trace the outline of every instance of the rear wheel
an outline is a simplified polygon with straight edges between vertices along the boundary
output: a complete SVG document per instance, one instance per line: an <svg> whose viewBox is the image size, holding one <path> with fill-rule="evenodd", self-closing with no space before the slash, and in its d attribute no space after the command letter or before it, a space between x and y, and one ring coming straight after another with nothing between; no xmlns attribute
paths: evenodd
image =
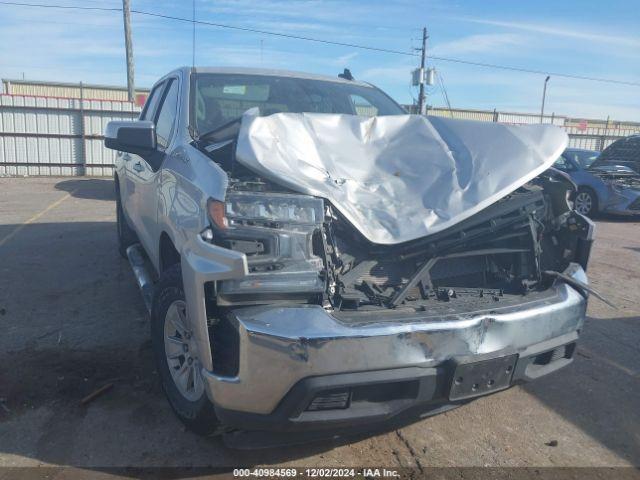
<svg viewBox="0 0 640 480"><path fill-rule="evenodd" d="M163 273L156 287L153 300L151 330L153 351L164 391L174 412L187 427L198 434L209 435L220 433L221 429L212 404L205 393L204 382L201 371L202 367L200 357L194 337L183 290L180 263L172 266Z"/></svg>
<svg viewBox="0 0 640 480"><path fill-rule="evenodd" d="M124 215L119 192L117 190L116 195L116 216L117 226L118 248L120 254L123 258L127 259L126 251L128 247L134 244L138 241L135 233L128 224Z"/></svg>
<svg viewBox="0 0 640 480"><path fill-rule="evenodd" d="M582 187L580 187L576 195L575 200L575 210L580 213L586 216L591 216L597 213L598 208L597 202L597 198L595 194L592 190Z"/></svg>

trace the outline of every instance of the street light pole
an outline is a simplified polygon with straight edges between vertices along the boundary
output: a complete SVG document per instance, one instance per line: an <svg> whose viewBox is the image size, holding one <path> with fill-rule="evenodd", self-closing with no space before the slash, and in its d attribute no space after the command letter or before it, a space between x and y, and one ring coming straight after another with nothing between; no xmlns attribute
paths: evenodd
<svg viewBox="0 0 640 480"><path fill-rule="evenodd" d="M540 119L540 123L543 123L546 94L547 84L550 78L550 75L545 78L543 90L542 101Z"/></svg>

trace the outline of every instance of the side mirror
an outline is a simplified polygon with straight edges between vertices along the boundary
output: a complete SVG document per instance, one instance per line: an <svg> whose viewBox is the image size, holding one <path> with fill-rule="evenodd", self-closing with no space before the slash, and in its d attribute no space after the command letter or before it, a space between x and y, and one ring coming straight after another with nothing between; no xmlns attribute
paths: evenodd
<svg viewBox="0 0 640 480"><path fill-rule="evenodd" d="M147 154L156 149L156 138L155 125L150 121L111 121L106 125L104 144L107 148L140 155Z"/></svg>

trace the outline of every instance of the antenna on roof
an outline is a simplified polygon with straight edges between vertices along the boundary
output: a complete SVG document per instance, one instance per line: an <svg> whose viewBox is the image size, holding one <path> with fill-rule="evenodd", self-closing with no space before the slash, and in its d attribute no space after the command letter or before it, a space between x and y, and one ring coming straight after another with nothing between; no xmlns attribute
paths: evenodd
<svg viewBox="0 0 640 480"><path fill-rule="evenodd" d="M352 74L348 68L343 69L343 73L338 74L338 77L343 79L351 81L355 79L354 78Z"/></svg>

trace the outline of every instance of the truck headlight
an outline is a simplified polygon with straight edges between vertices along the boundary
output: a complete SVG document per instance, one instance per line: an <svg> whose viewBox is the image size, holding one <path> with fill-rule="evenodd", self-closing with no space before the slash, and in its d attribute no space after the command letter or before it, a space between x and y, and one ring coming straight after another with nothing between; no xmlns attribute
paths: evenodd
<svg viewBox="0 0 640 480"><path fill-rule="evenodd" d="M241 279L221 281L218 285L218 301L231 303L254 303L276 296L284 298L292 295L296 297L323 292L325 287L321 272L324 266L323 258L314 252L314 236L320 235L324 214L323 200L311 196L292 194L244 192L229 192L224 203L213 200L208 201L208 210L213 232L213 242L223 247L242 252L247 256L249 275Z"/></svg>

